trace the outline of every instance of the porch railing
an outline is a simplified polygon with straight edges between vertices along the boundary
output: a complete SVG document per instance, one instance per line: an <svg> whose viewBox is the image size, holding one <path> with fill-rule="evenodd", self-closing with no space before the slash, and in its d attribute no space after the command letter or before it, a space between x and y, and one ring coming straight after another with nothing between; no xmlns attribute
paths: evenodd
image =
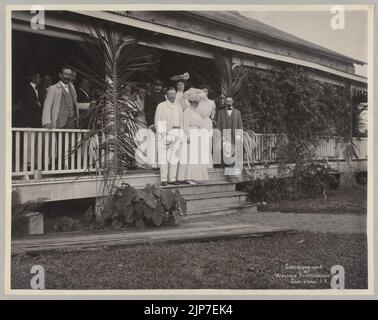
<svg viewBox="0 0 378 320"><path fill-rule="evenodd" d="M100 155L98 146L103 137L93 139L89 142L78 148L75 146L81 141L88 130L64 129L18 128L12 128L12 176L36 175L36 171L42 175L65 174L86 172L95 172L96 168L100 168L105 159L106 155L103 149ZM283 142L282 137L274 134L256 134L256 144L252 151L254 163L273 162L277 161L279 144ZM322 139L315 152L318 159L341 160L346 160L345 152L346 144L340 139L334 137ZM357 147L357 155L359 159L367 159L367 138L362 138L353 140Z"/></svg>
<svg viewBox="0 0 378 320"><path fill-rule="evenodd" d="M278 154L279 144L284 142L285 137L274 134L254 134L255 141L254 146L252 149L252 158L254 163L273 162L277 162Z"/></svg>
<svg viewBox="0 0 378 320"><path fill-rule="evenodd" d="M254 134L255 141L255 145L252 149L252 158L254 163L275 162L278 160L278 154L280 147L284 146L287 138L283 135L271 134ZM316 146L314 151L316 159L341 160L346 160L347 158L346 152L347 144L341 137L325 137L320 139L319 144ZM367 138L353 138L354 149L356 154L351 155L353 160L359 159L367 160Z"/></svg>
<svg viewBox="0 0 378 320"><path fill-rule="evenodd" d="M12 176L34 175L37 171L44 175L55 174L78 173L86 171L91 172L95 171L96 167L100 165L101 160L98 156L98 149L95 145L95 141L91 141L92 143L83 144L81 147L77 147L88 130L64 129L22 128L12 128Z"/></svg>

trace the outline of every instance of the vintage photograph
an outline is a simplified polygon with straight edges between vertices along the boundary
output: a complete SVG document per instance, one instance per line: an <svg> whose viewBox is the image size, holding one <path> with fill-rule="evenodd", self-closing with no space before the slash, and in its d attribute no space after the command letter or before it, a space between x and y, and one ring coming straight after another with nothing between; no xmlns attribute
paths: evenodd
<svg viewBox="0 0 378 320"><path fill-rule="evenodd" d="M191 289L261 290L344 292L351 289L372 290L369 257L368 168L368 114L371 107L370 91L372 7L366 6L269 6L190 9L184 7L135 10L130 6L104 6L102 10L84 5L72 11L68 6L24 6L10 9L7 49L8 138L9 209L6 229L9 233L9 287L11 294L21 290L88 290Z"/></svg>

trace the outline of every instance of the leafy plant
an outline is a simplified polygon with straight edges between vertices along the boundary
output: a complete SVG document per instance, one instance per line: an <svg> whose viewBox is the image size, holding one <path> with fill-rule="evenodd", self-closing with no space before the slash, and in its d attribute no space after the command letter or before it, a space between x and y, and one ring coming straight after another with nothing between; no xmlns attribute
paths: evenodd
<svg viewBox="0 0 378 320"><path fill-rule="evenodd" d="M309 198L321 196L327 199L327 193L331 186L337 183L335 173L331 168L320 163L312 162L301 166L295 167L284 174L274 177L270 177L267 175L261 178L248 180L239 184L239 189L249 192L250 200L261 202L278 201L286 199L292 199Z"/></svg>
<svg viewBox="0 0 378 320"><path fill-rule="evenodd" d="M330 185L337 183L334 170L329 166L314 162L309 162L302 166L296 166L293 170L293 179L295 184L295 188L296 194L300 197L306 197L322 195L325 198L327 198L327 193Z"/></svg>
<svg viewBox="0 0 378 320"><path fill-rule="evenodd" d="M181 216L186 214L186 202L177 189L174 193L171 189L162 188L156 185L148 185L143 189L136 189L129 185L124 183L121 187L117 189L111 203L104 209L103 214L104 224L120 228L127 226L133 225L140 229L146 226L177 225L180 223Z"/></svg>

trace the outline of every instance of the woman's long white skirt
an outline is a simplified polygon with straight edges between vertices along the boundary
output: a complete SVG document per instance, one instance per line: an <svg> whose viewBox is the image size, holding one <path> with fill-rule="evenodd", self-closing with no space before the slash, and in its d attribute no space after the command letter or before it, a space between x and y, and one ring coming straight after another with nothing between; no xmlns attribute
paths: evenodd
<svg viewBox="0 0 378 320"><path fill-rule="evenodd" d="M197 141L192 141L189 143L182 143L180 160L178 168L177 179L181 181L188 180L193 180L198 181L209 180L208 172L209 160L208 156L205 157L201 156L201 144Z"/></svg>

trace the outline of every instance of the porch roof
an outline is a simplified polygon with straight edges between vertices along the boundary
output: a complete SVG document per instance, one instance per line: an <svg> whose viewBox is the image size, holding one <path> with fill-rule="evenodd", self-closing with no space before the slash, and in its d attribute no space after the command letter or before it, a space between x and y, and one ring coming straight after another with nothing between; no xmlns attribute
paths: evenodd
<svg viewBox="0 0 378 320"><path fill-rule="evenodd" d="M256 63L256 59L260 58L266 61L280 61L309 68L319 74L329 78L335 78L341 81L345 79L361 85L366 86L367 78L355 73L354 64L365 64L365 63L301 39L253 19L245 17L236 12L212 11L68 11L74 15L67 15L67 11L56 14L52 12L46 15L46 25L50 26L48 30L38 31L38 33L55 36L54 32L66 32L58 36L65 37L70 35L72 39L79 40L83 31L83 25L79 15L86 16L149 31L153 34L160 34L165 37L151 37L142 40L144 45L158 46L160 48L180 52L184 50L190 54L211 58L213 53L210 47L217 47L235 52L233 58L245 61L251 59L252 63ZM23 31L34 32L30 27L31 14L20 12L12 12L12 28Z"/></svg>
<svg viewBox="0 0 378 320"><path fill-rule="evenodd" d="M255 33L261 36L279 41L285 42L298 47L315 51L322 54L343 60L347 62L359 64L361 65L366 64L366 62L346 56L337 52L300 38L252 18L244 16L235 11L198 11L189 13L224 24L227 24L240 30Z"/></svg>
<svg viewBox="0 0 378 320"><path fill-rule="evenodd" d="M225 25L239 32L253 34L266 39L282 43L331 58L339 60L351 64L355 63L361 65L367 64L366 62L353 58L347 56L303 39L254 19L242 15L235 11L175 11L176 15L178 13L185 16L198 18L220 24L223 29ZM154 19L148 16L137 14L140 12L132 11L111 11L112 13L141 20L187 32L204 36L209 36L209 34L199 29L189 28L187 24L184 23L173 25L166 20L162 20ZM221 36L216 39L223 40Z"/></svg>
<svg viewBox="0 0 378 320"><path fill-rule="evenodd" d="M365 64L365 62L354 59L293 36L287 33L250 18L244 17L235 12L213 11L103 11L99 12L89 11L80 11L75 13L147 30L160 34L194 43L207 45L232 51L245 57L260 57L269 61L280 61L305 67L326 75L366 85L367 78L355 73L354 64Z"/></svg>

